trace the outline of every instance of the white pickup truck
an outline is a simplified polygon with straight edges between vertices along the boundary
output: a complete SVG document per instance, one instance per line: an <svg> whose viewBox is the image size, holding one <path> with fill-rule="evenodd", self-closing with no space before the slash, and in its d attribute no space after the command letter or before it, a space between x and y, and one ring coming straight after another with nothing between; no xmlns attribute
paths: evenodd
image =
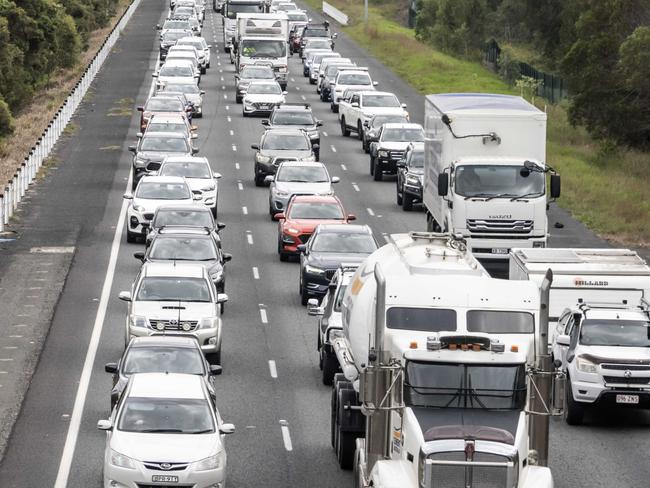
<svg viewBox="0 0 650 488"><path fill-rule="evenodd" d="M405 109L407 104L401 104L398 99L393 93L370 90L365 90L354 94L349 101L342 99L339 103L339 119L342 136L349 136L351 131L357 132L358 138L362 140L364 123L372 118L372 116L379 114L387 114L408 115Z"/></svg>

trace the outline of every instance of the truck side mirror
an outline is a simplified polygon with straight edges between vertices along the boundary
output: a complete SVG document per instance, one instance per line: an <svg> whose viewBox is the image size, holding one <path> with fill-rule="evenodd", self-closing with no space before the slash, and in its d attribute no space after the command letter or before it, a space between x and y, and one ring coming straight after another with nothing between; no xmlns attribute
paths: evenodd
<svg viewBox="0 0 650 488"><path fill-rule="evenodd" d="M440 173L438 176L438 195L441 196L447 196L449 188L449 174L447 173Z"/></svg>
<svg viewBox="0 0 650 488"><path fill-rule="evenodd" d="M550 191L552 199L553 198L559 198L561 193L561 179L560 175L556 174L551 174L550 179L550 187L551 185Z"/></svg>
<svg viewBox="0 0 650 488"><path fill-rule="evenodd" d="M556 336L556 342L558 345L565 346L569 346L570 344L570 337L567 335L563 334Z"/></svg>

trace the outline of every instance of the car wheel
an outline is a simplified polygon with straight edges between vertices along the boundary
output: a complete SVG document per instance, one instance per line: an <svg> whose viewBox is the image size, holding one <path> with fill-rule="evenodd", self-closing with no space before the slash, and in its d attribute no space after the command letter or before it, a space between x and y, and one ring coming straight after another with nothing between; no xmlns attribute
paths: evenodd
<svg viewBox="0 0 650 488"><path fill-rule="evenodd" d="M332 111L335 113L339 113L339 107L340 106L332 104L334 105L333 106Z"/></svg>
<svg viewBox="0 0 650 488"><path fill-rule="evenodd" d="M221 350L220 348L217 352L211 353L206 354L206 358L209 364L214 365L221 365Z"/></svg>
<svg viewBox="0 0 650 488"><path fill-rule="evenodd" d="M237 104L241 104L242 102L242 97L239 97L237 96L235 97L236 101Z"/></svg>
<svg viewBox="0 0 650 488"><path fill-rule="evenodd" d="M565 392L566 390L566 403L564 411L564 417L567 424L575 426L583 424L583 420L585 408L581 403L574 401L570 380L568 376L567 378Z"/></svg>
<svg viewBox="0 0 650 488"><path fill-rule="evenodd" d="M242 113L243 117L248 117L248 115L243 109Z"/></svg>
<svg viewBox="0 0 650 488"><path fill-rule="evenodd" d="M363 140L363 133L362 126L360 121L358 121L357 126L357 135L359 140Z"/></svg>
<svg viewBox="0 0 650 488"><path fill-rule="evenodd" d="M413 198L411 195L404 193L403 198L403 210L406 211L412 211L413 209Z"/></svg>
<svg viewBox="0 0 650 488"><path fill-rule="evenodd" d="M264 186L264 175L256 172L254 177L255 185L256 187L260 187Z"/></svg>
<svg viewBox="0 0 650 488"><path fill-rule="evenodd" d="M218 209L216 204L215 206L211 208L212 213L214 218L217 219Z"/></svg>
<svg viewBox="0 0 650 488"><path fill-rule="evenodd" d="M202 75L203 74L206 74L207 70L207 68L206 67L202 67L200 71Z"/></svg>
<svg viewBox="0 0 650 488"><path fill-rule="evenodd" d="M374 157L370 156L370 174L371 176L374 175L374 171L375 165Z"/></svg>
<svg viewBox="0 0 650 488"><path fill-rule="evenodd" d="M345 137L349 137L350 135L350 130L348 129L347 128L345 121L345 117L342 117L340 121L340 126L342 135Z"/></svg>
<svg viewBox="0 0 650 488"><path fill-rule="evenodd" d="M399 184L397 184L396 187L396 197L397 205L402 205L403 199L402 195L400 192Z"/></svg>
<svg viewBox="0 0 650 488"><path fill-rule="evenodd" d="M339 370L339 364L336 355L323 352L322 355L322 383L325 385L332 385L334 376Z"/></svg>
<svg viewBox="0 0 650 488"><path fill-rule="evenodd" d="M375 159L375 162L373 172L374 180L377 181L382 181L383 177L383 176L378 159Z"/></svg>
<svg viewBox="0 0 650 488"><path fill-rule="evenodd" d="M127 243L136 243L138 237L136 233L130 232L127 228L126 235L126 239Z"/></svg>

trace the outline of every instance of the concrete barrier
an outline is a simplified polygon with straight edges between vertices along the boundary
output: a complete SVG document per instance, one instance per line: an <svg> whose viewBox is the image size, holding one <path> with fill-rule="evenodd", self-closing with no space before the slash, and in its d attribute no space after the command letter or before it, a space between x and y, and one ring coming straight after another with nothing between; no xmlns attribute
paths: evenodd
<svg viewBox="0 0 650 488"><path fill-rule="evenodd" d="M324 14L332 18L342 25L348 25L348 16L336 8L324 1L322 3L322 9Z"/></svg>

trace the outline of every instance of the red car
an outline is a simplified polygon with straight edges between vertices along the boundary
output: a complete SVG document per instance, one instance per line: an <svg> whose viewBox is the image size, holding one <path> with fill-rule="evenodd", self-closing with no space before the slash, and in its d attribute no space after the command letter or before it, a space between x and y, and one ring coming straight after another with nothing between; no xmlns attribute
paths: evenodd
<svg viewBox="0 0 650 488"><path fill-rule="evenodd" d="M297 246L307 242L319 224L332 224L349 223L357 218L352 214L347 214L339 199L335 196L297 195L291 199L284 213L275 214L273 218L279 221L278 236L278 251L281 261L286 261L290 255L300 255Z"/></svg>

